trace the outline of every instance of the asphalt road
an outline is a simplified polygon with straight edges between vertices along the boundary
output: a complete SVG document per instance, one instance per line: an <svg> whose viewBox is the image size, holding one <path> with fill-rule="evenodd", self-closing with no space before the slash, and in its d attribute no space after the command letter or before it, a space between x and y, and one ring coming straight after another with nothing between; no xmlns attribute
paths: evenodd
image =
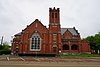
<svg viewBox="0 0 100 67"><path fill-rule="evenodd" d="M0 67L100 67L100 62L31 62L33 61L29 62L31 61L26 62L28 61L23 62L25 61L0 61Z"/></svg>

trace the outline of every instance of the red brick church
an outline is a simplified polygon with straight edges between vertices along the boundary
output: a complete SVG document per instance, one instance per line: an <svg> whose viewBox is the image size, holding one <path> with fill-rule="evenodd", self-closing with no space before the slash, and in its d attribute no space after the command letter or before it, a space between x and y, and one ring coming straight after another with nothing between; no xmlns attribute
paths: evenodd
<svg viewBox="0 0 100 67"><path fill-rule="evenodd" d="M37 54L35 53L40 54L52 54L67 53L90 53L90 49L89 42L87 41L81 40L80 36L80 32L79 34L78 30L75 29L75 27L71 28L61 28L60 19L60 11L58 7L56 10L55 6L52 10L52 8L49 8L49 28L45 28L47 27L45 26L37 19L34 21L29 25L27 25L27 27L19 33L13 36L16 36L13 39L12 44L12 48L11 50L13 54Z"/></svg>

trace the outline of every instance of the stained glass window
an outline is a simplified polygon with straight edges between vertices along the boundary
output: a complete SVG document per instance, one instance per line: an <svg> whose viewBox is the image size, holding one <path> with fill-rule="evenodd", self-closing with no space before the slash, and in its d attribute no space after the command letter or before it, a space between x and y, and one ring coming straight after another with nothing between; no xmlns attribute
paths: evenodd
<svg viewBox="0 0 100 67"><path fill-rule="evenodd" d="M40 50L41 43L39 42L41 42L40 37L38 34L39 33L36 33L32 36L31 41L31 50Z"/></svg>

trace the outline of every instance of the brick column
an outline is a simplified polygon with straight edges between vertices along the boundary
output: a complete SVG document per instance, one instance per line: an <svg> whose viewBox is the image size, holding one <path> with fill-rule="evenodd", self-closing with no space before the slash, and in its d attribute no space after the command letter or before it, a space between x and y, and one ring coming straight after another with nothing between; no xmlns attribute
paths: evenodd
<svg viewBox="0 0 100 67"><path fill-rule="evenodd" d="M50 50L50 54L52 51L52 35L53 34L49 33L49 42Z"/></svg>

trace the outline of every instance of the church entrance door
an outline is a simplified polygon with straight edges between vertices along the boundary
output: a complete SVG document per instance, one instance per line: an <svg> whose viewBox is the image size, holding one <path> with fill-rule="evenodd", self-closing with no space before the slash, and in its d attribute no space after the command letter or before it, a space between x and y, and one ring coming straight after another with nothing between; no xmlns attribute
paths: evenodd
<svg viewBox="0 0 100 67"><path fill-rule="evenodd" d="M58 53L58 50L57 45L53 45L53 53Z"/></svg>

